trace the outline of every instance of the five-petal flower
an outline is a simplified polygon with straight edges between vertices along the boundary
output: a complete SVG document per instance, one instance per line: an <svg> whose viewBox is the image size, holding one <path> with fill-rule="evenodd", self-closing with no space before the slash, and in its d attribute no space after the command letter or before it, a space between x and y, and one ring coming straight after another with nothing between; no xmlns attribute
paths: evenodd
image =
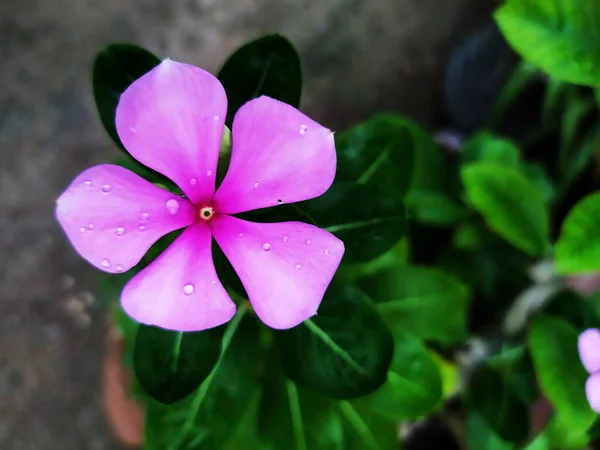
<svg viewBox="0 0 600 450"><path fill-rule="evenodd" d="M171 179L186 195L181 197L152 184L120 166L102 165L90 168L79 175L57 201L56 216L74 247L91 264L104 271L114 273L127 271L137 264L153 243L169 232L186 227L179 237L153 262L130 280L121 294L122 307L131 317L140 322L178 331L196 331L218 326L230 320L235 312L235 305L219 280L212 258L212 236L216 240L237 273L259 318L270 327L280 329L293 327L315 314L344 253L343 243L327 231L302 222L256 223L236 218L232 214L315 198L327 190L335 177L336 161L333 133L290 106L268 97L256 98L239 108L233 123L230 167L222 183L215 193L216 170L227 107L226 93L218 80L208 72L190 65L166 60L134 82L121 96L116 113L116 126L120 139L130 154L140 162Z"/></svg>

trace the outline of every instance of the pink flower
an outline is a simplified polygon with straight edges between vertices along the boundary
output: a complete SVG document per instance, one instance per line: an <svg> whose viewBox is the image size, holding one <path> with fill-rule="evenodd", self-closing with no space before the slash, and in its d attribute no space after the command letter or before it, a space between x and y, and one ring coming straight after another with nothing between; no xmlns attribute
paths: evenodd
<svg viewBox="0 0 600 450"><path fill-rule="evenodd" d="M600 413L600 330L592 328L586 330L579 336L578 343L578 347L580 358L585 368L590 375L585 385L586 395L591 407L595 412Z"/></svg>
<svg viewBox="0 0 600 450"><path fill-rule="evenodd" d="M75 249L95 267L110 273L124 272L136 265L154 242L171 231L187 227L168 249L128 282L121 295L122 306L131 317L140 322L178 331L197 331L220 325L232 319L236 308L217 276L212 258L211 245L213 236L236 271L259 318L270 327L278 329L292 328L315 314L344 253L343 243L327 231L302 222L256 223L232 217L237 213L310 199L323 194L334 181L336 158L333 133L310 119L291 106L267 97L260 97L245 104L236 114L232 129L232 152L229 171L215 193L215 175L227 108L226 94L218 80L208 72L190 65L166 60L134 83L122 94L116 113L116 127L122 143L138 161L170 178L187 196L182 198L156 186L120 166L101 165L90 168L78 176L57 201L56 216Z"/></svg>

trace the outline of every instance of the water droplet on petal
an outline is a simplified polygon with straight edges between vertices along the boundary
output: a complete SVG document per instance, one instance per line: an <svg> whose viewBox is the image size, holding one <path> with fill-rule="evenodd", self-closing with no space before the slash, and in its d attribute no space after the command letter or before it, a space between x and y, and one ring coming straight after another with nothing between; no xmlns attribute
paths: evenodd
<svg viewBox="0 0 600 450"><path fill-rule="evenodd" d="M305 134L307 130L307 126L303 124L303 125L300 126L299 131L300 134L303 135Z"/></svg>
<svg viewBox="0 0 600 450"><path fill-rule="evenodd" d="M124 266L120 264L117 264L115 267L116 271L119 272L123 272L124 270Z"/></svg>
<svg viewBox="0 0 600 450"><path fill-rule="evenodd" d="M243 238L244 237L244 233L239 233L238 236L239 238Z"/></svg>
<svg viewBox="0 0 600 450"><path fill-rule="evenodd" d="M139 227L139 231L143 232L144 230L145 232L146 227L144 225L140 225Z"/></svg>
<svg viewBox="0 0 600 450"><path fill-rule="evenodd" d="M104 259L101 261L101 265L106 268L109 268L110 266L110 261L108 259Z"/></svg>
<svg viewBox="0 0 600 450"><path fill-rule="evenodd" d="M194 291L194 286L190 284L188 284L183 287L183 291L185 295L191 295Z"/></svg>
<svg viewBox="0 0 600 450"><path fill-rule="evenodd" d="M86 229L85 227L81 227L80 230L81 233L83 233L87 230Z"/></svg>
<svg viewBox="0 0 600 450"><path fill-rule="evenodd" d="M212 280L211 284L213 284L213 285L217 283L217 281L216 280Z"/></svg>
<svg viewBox="0 0 600 450"><path fill-rule="evenodd" d="M208 170L206 175L209 176L213 175L212 174L212 170Z"/></svg>
<svg viewBox="0 0 600 450"><path fill-rule="evenodd" d="M106 193L108 193L111 189L111 185L109 184L104 184L102 187L102 191Z"/></svg>
<svg viewBox="0 0 600 450"><path fill-rule="evenodd" d="M329 249L325 249L324 251L324 255L327 255L325 256L329 255L330 251L329 253Z"/></svg>
<svg viewBox="0 0 600 450"><path fill-rule="evenodd" d="M120 227L116 229L116 233L118 236L122 236L123 235L125 231L124 228Z"/></svg>
<svg viewBox="0 0 600 450"><path fill-rule="evenodd" d="M130 129L133 133L137 133L137 131L132 127L130 127Z"/></svg>
<svg viewBox="0 0 600 450"><path fill-rule="evenodd" d="M84 187L86 188L90 188L92 186L92 182L88 180L89 181L85 181L84 183Z"/></svg>
<svg viewBox="0 0 600 450"><path fill-rule="evenodd" d="M197 179L195 178L191 178L190 180L190 184L193 185L195 185L197 183Z"/></svg>
<svg viewBox="0 0 600 450"><path fill-rule="evenodd" d="M148 220L149 216L149 213L142 213L141 217L143 221L144 221Z"/></svg>
<svg viewBox="0 0 600 450"><path fill-rule="evenodd" d="M271 248L271 244L269 243L264 243L262 247L264 251L269 251Z"/></svg>
<svg viewBox="0 0 600 450"><path fill-rule="evenodd" d="M306 244L309 245L311 244L311 240L310 239L306 241Z"/></svg>
<svg viewBox="0 0 600 450"><path fill-rule="evenodd" d="M180 206L178 201L174 199L171 199L166 202L165 206L169 214L173 215L177 214L178 211Z"/></svg>
<svg viewBox="0 0 600 450"><path fill-rule="evenodd" d="M88 224L87 229L91 231L92 230L94 229L94 224L90 224L92 223Z"/></svg>
<svg viewBox="0 0 600 450"><path fill-rule="evenodd" d="M295 270L300 270L301 266L300 264L296 264L295 268L297 269Z"/></svg>
<svg viewBox="0 0 600 450"><path fill-rule="evenodd" d="M255 182L253 186L254 188L258 188L259 187L259 183L257 182Z"/></svg>
<svg viewBox="0 0 600 450"><path fill-rule="evenodd" d="M288 242L289 238L287 235L283 237L283 241L286 242Z"/></svg>
<svg viewBox="0 0 600 450"><path fill-rule="evenodd" d="M218 121L220 120L220 116L218 115L214 115L213 117L213 121Z"/></svg>

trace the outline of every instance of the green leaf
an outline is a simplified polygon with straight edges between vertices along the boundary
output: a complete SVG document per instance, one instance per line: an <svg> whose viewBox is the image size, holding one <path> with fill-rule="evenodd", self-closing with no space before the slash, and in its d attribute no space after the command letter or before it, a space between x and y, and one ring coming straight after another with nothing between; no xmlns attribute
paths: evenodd
<svg viewBox="0 0 600 450"><path fill-rule="evenodd" d="M378 303L377 307L387 323L391 326L394 334L404 331L410 332L422 339L433 340L446 344L459 342L466 338L466 322L469 299L468 289L454 277L439 270L425 267L405 266L403 267L391 267L376 274L359 280L359 286Z"/></svg>
<svg viewBox="0 0 600 450"><path fill-rule="evenodd" d="M513 167L518 165L520 158L520 154L519 150L514 143L506 139L499 138L485 131L476 134L469 139L465 144L460 154L461 163L464 165L478 162L493 163Z"/></svg>
<svg viewBox="0 0 600 450"><path fill-rule="evenodd" d="M394 354L391 366L388 373L388 380L380 389L358 401L373 411L383 415L392 420L410 419L424 416L437 408L442 398L442 381L439 369L427 349L420 340L409 334L396 329L394 336Z"/></svg>
<svg viewBox="0 0 600 450"><path fill-rule="evenodd" d="M495 164L483 163L468 165L462 169L461 174L468 198L473 205L484 217L491 228L501 236L516 247L531 255L538 256L544 255L549 247L548 233L549 220L543 197L537 188L516 169Z"/></svg>
<svg viewBox="0 0 600 450"><path fill-rule="evenodd" d="M536 65L553 77L570 83L596 86L600 85L600 30L597 25L600 14L600 4L594 0L582 0L575 2L571 0L508 0L495 12L495 19L509 44L525 59Z"/></svg>
<svg viewBox="0 0 600 450"><path fill-rule="evenodd" d="M381 255L392 248L403 236L405 228L405 212L403 204L392 191L375 186L346 182L336 182L324 195L311 200L291 206L301 211L309 220L335 235L345 243L344 263L349 263L369 261Z"/></svg>
<svg viewBox="0 0 600 450"><path fill-rule="evenodd" d="M121 94L136 80L151 70L162 61L159 58L141 47L128 44L114 44L108 46L97 55L94 63L92 80L95 103L104 127L115 143L124 151L124 147L120 140L116 130L115 120L116 108Z"/></svg>
<svg viewBox="0 0 600 450"><path fill-rule="evenodd" d="M385 419L359 406L346 401L340 401L339 406L343 419L345 438L344 450L397 450L400 446L398 434L398 422Z"/></svg>
<svg viewBox="0 0 600 450"><path fill-rule="evenodd" d="M195 390L208 376L216 363L220 353L220 343L222 332L220 328L198 332L191 332L187 333L171 331L148 325L140 325L137 335L134 352L134 368L136 376L141 386L156 400L164 404L170 404L182 399Z"/></svg>
<svg viewBox="0 0 600 450"><path fill-rule="evenodd" d="M393 341L391 333L379 315L362 292L351 285L334 281L326 293L317 315L292 329L277 332L276 339L279 345L283 368L286 374L300 386L331 398L355 398L369 394L384 384L393 354Z"/></svg>
<svg viewBox="0 0 600 450"><path fill-rule="evenodd" d="M337 164L336 181L352 181L373 184L387 188L396 193L398 197L403 198L411 184L414 161L414 147L412 135L409 128L400 117L389 115L379 115L336 136Z"/></svg>
<svg viewBox="0 0 600 450"><path fill-rule="evenodd" d="M264 95L282 101L295 107L299 106L302 86L301 67L299 56L290 42L285 38L279 35L268 35L247 43L235 51L225 63L218 74L218 78L225 89L228 99L227 126L231 127L234 115L240 107L251 99Z"/></svg>
<svg viewBox="0 0 600 450"><path fill-rule="evenodd" d="M454 224L462 219L466 216L467 211L453 199L445 193L436 191L430 191L415 189L410 192L410 195L406 202L409 210L412 214L412 218L421 223L437 226L448 226Z"/></svg>
<svg viewBox="0 0 600 450"><path fill-rule="evenodd" d="M541 165L534 163L521 163L519 167L521 174L527 178L533 185L535 185L546 204L550 203L553 199L555 195L555 187L548 175Z"/></svg>
<svg viewBox="0 0 600 450"><path fill-rule="evenodd" d="M477 368L470 380L465 394L467 401L471 408L479 414L498 437L505 441L512 443L523 443L527 439L530 429L528 405L516 396L499 372L484 364Z"/></svg>
<svg viewBox="0 0 600 450"><path fill-rule="evenodd" d="M266 373L258 419L259 431L263 445L259 448L266 450L278 450L282 449L299 450L321 449L326 450L343 450L343 431L340 413L336 403L297 387L292 381L284 378L278 367Z"/></svg>
<svg viewBox="0 0 600 450"><path fill-rule="evenodd" d="M590 427L596 415L590 408L585 395L584 386L588 376L579 359L577 347L578 333L575 328L563 319L549 316L538 316L531 324L528 332L527 341L541 390L553 405L557 413L561 415L567 426L573 430L579 430L583 433Z"/></svg>
<svg viewBox="0 0 600 450"><path fill-rule="evenodd" d="M501 450L510 450L514 449L514 445L503 440L491 429L487 422L481 414L471 408L468 412L466 424L466 438L470 449Z"/></svg>
<svg viewBox="0 0 600 450"><path fill-rule="evenodd" d="M257 393L260 361L259 332L256 319L245 314L245 308L238 308L236 315L226 326L219 359L210 375L193 394L178 402L168 406L155 403L148 404L146 415L146 450L196 450L200 448L217 449L224 448L235 433L236 427L244 418L246 409L250 406Z"/></svg>
<svg viewBox="0 0 600 450"><path fill-rule="evenodd" d="M565 413L555 412L549 423L546 426L544 433L546 435L549 446L551 450L557 449L564 450L579 450L587 448L590 438L586 433L586 429L579 426L574 427L569 417L569 412Z"/></svg>
<svg viewBox="0 0 600 450"><path fill-rule="evenodd" d="M555 263L557 272L564 274L569 274L596 271L600 269L600 226L600 191L587 196L577 203L569 213L562 225L559 238L555 247Z"/></svg>

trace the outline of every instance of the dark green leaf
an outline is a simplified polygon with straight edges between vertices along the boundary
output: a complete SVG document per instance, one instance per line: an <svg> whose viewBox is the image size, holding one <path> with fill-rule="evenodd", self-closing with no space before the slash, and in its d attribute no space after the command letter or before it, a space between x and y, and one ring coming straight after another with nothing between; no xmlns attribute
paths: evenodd
<svg viewBox="0 0 600 450"><path fill-rule="evenodd" d="M93 88L96 105L102 122L109 135L120 148L124 149L116 130L115 121L116 108L121 94L136 80L148 72L161 62L159 58L141 47L128 44L114 44L107 47L97 55L93 68Z"/></svg>
<svg viewBox="0 0 600 450"><path fill-rule="evenodd" d="M388 375L388 381L378 390L366 397L357 401L374 411L393 420L410 419L424 416L432 411L440 404L442 397L442 382L439 369L429 352L420 340L408 333L395 329L394 336L394 355Z"/></svg>
<svg viewBox="0 0 600 450"><path fill-rule="evenodd" d="M386 419L380 416L347 401L341 401L339 406L343 419L345 438L344 450L397 450L400 446L398 434L398 422Z"/></svg>
<svg viewBox="0 0 600 450"><path fill-rule="evenodd" d="M525 59L536 65L553 77L572 83L596 86L600 85L600 30L597 25L600 15L600 4L594 0L582 0L575 2L571 0L508 0L496 11L495 18L508 43Z"/></svg>
<svg viewBox="0 0 600 450"><path fill-rule="evenodd" d="M220 344L222 333L221 328L197 332L176 332L146 325L140 325L135 344L134 357L134 369L140 385L155 399L164 404L170 404L182 399L195 390L210 373L220 354Z"/></svg>
<svg viewBox="0 0 600 450"><path fill-rule="evenodd" d="M326 293L317 315L295 328L278 332L276 338L279 344L283 368L287 375L300 386L331 398L355 398L371 393L385 382L393 354L393 340L390 331L362 292L350 285L334 281Z"/></svg>
<svg viewBox="0 0 600 450"><path fill-rule="evenodd" d="M466 399L471 408L479 414L493 431L503 440L514 443L523 443L529 435L529 412L528 405L520 400L511 390L501 375L495 370L485 365L481 365L471 377L466 393Z"/></svg>
<svg viewBox="0 0 600 450"><path fill-rule="evenodd" d="M594 308L593 300L585 298L579 292L568 290L562 290L553 295L544 306L544 312L550 315L564 318L581 333L588 328L600 326L600 319L596 316Z"/></svg>
<svg viewBox="0 0 600 450"><path fill-rule="evenodd" d="M480 163L467 166L461 170L461 174L470 202L484 217L491 228L510 243L529 254L537 256L543 255L549 250L549 218L543 199L538 189L516 169L496 164Z"/></svg>
<svg viewBox="0 0 600 450"><path fill-rule="evenodd" d="M258 374L260 363L259 333L256 320L248 315L244 316L244 310L239 308L237 314L226 327L219 359L210 375L193 394L174 404L166 406L155 403L148 404L146 415L146 450L174 450L223 449L234 435L237 427L244 418L247 409L256 397L258 385Z"/></svg>
<svg viewBox="0 0 600 450"><path fill-rule="evenodd" d="M527 339L528 345L541 389L568 426L574 430L586 431L593 421L596 415L591 409L586 399L584 388L586 380L588 376L579 359L577 347L578 331L564 319L547 316L538 316L530 326Z"/></svg>
<svg viewBox="0 0 600 450"><path fill-rule="evenodd" d="M574 206L563 223L559 238L555 248L555 258L556 270L560 273L566 274L596 271L600 269L600 217L600 191L587 196Z"/></svg>
<svg viewBox="0 0 600 450"><path fill-rule="evenodd" d="M503 440L491 429L486 420L480 413L472 409L471 408L468 412L466 424L466 438L470 449L495 450L514 450L514 445Z"/></svg>
<svg viewBox="0 0 600 450"><path fill-rule="evenodd" d="M469 300L469 290L454 277L436 269L410 266L399 267L395 266L359 280L359 286L378 303L377 308L391 328L396 332L408 331L421 338L434 340L444 343L454 343L466 339L466 319Z"/></svg>
<svg viewBox="0 0 600 450"><path fill-rule="evenodd" d="M414 147L412 135L409 128L401 117L389 115L379 115L336 136L337 162L336 181L353 181L361 183L367 183L385 187L396 193L401 199L405 195L411 183L414 161Z"/></svg>
<svg viewBox="0 0 600 450"><path fill-rule="evenodd" d="M271 97L296 107L299 107L302 83L300 58L290 42L280 35L268 35L247 43L234 52L225 63L219 73L218 77L225 89L228 99L228 110L226 122L227 126L231 127L234 115L240 107L251 99L264 95Z"/></svg>

